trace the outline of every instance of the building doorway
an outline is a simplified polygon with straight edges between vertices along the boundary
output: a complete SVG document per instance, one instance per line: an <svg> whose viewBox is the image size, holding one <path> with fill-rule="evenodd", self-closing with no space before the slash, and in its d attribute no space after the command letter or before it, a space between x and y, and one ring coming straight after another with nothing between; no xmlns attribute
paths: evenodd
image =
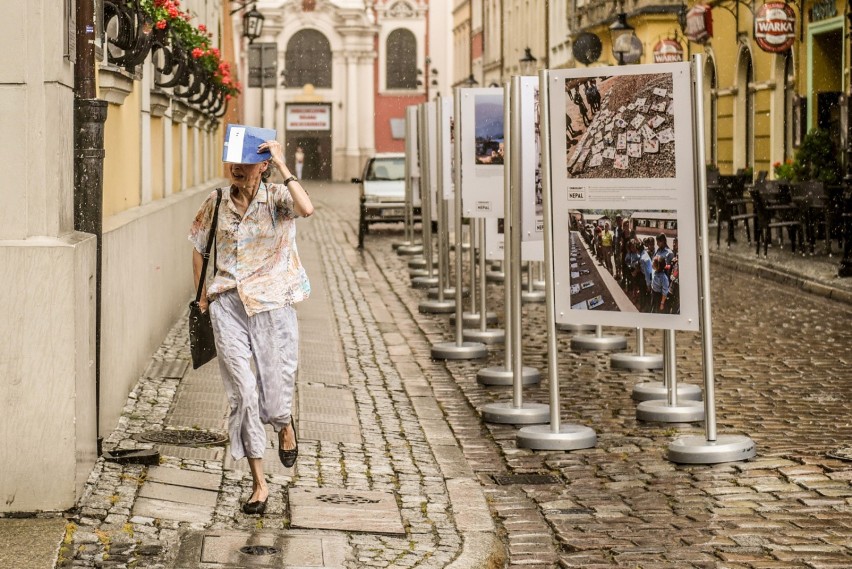
<svg viewBox="0 0 852 569"><path fill-rule="evenodd" d="M297 153L303 160L300 178L308 180L330 180L332 176L331 105L326 103L315 104L305 103L296 103L286 105L285 158L290 169L298 176Z"/></svg>
<svg viewBox="0 0 852 569"><path fill-rule="evenodd" d="M844 85L843 73L845 61L845 50L843 26L843 16L810 25L808 51L809 59L808 84L812 105L808 118L808 130L816 128L826 131L837 149L842 148L841 117L841 102Z"/></svg>
<svg viewBox="0 0 852 569"><path fill-rule="evenodd" d="M296 151L300 148L304 157L301 180L331 180L331 136L327 133L313 133L301 131L299 132L288 132L286 138L285 157L292 172L296 175Z"/></svg>

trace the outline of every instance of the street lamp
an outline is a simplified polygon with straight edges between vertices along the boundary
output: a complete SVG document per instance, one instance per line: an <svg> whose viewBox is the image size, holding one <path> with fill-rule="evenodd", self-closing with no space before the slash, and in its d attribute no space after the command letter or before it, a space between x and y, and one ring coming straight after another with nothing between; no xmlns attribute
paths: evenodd
<svg viewBox="0 0 852 569"><path fill-rule="evenodd" d="M627 15L622 11L616 15L616 20L609 28L613 55L618 61L619 65L625 65L625 56L631 52L632 48L632 41L635 29L627 23Z"/></svg>
<svg viewBox="0 0 852 569"><path fill-rule="evenodd" d="M531 53L531 49L528 47L526 47L524 56L519 60L520 68L521 75L525 76L532 75L535 71L537 59Z"/></svg>
<svg viewBox="0 0 852 569"><path fill-rule="evenodd" d="M243 37L247 38L250 44L262 35L263 24L265 17L256 9L256 5L254 5L251 10L245 13L243 17Z"/></svg>
<svg viewBox="0 0 852 569"><path fill-rule="evenodd" d="M465 87L473 87L479 84L472 72L464 81L463 83Z"/></svg>

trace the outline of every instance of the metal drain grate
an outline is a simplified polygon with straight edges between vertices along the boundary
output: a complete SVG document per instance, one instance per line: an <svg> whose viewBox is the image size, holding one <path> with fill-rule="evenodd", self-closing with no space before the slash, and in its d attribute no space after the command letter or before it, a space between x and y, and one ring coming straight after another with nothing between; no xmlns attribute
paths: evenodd
<svg viewBox="0 0 852 569"><path fill-rule="evenodd" d="M140 441L160 444L180 446L199 446L220 445L226 442L228 439L226 435L221 433L201 430L194 430L166 429L166 430L142 432L134 437Z"/></svg>
<svg viewBox="0 0 852 569"><path fill-rule="evenodd" d="M499 485L537 485L560 484L561 480L557 477L552 475L538 474L524 474L520 475L493 475L495 483Z"/></svg>
<svg viewBox="0 0 852 569"><path fill-rule="evenodd" d="M852 461L852 446L844 447L833 450L826 453L828 457L837 459L845 461Z"/></svg>
<svg viewBox="0 0 852 569"><path fill-rule="evenodd" d="M350 494L323 494L316 497L316 500L329 504L342 505L359 505L376 504L380 503L380 500L363 497Z"/></svg>
<svg viewBox="0 0 852 569"><path fill-rule="evenodd" d="M240 548L240 552L247 555L258 556L263 556L274 555L279 553L279 549L271 546L257 545L250 546L245 546Z"/></svg>

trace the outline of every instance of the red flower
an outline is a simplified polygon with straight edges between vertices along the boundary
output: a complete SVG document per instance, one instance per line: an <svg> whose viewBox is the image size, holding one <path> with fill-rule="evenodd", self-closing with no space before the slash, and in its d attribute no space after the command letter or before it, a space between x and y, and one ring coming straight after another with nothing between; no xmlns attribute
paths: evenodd
<svg viewBox="0 0 852 569"><path fill-rule="evenodd" d="M230 101L232 97L230 94L227 94L225 97L226 101Z"/></svg>
<svg viewBox="0 0 852 569"><path fill-rule="evenodd" d="M167 0L154 0L154 6L157 7L163 7L167 2Z"/></svg>
<svg viewBox="0 0 852 569"><path fill-rule="evenodd" d="M198 30L202 32L206 32L207 30L206 26L204 24L200 24L198 27Z"/></svg>
<svg viewBox="0 0 852 569"><path fill-rule="evenodd" d="M171 6L167 8L168 13L171 18L176 19L180 14L179 10L175 7Z"/></svg>
<svg viewBox="0 0 852 569"><path fill-rule="evenodd" d="M166 28L167 24L165 20L159 20L156 24L156 28L161 30Z"/></svg>
<svg viewBox="0 0 852 569"><path fill-rule="evenodd" d="M191 53L193 57L197 59L203 56L204 54L203 50L199 48L194 48Z"/></svg>

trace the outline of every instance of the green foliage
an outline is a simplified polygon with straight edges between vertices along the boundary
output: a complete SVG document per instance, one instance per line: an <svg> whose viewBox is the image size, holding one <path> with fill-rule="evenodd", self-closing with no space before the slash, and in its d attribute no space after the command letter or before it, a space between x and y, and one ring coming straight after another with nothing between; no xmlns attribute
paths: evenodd
<svg viewBox="0 0 852 569"><path fill-rule="evenodd" d="M837 183L841 178L841 167L837 159L837 151L829 135L825 130L813 129L806 135L795 157L792 167L794 180L799 181L817 180L827 184Z"/></svg>

